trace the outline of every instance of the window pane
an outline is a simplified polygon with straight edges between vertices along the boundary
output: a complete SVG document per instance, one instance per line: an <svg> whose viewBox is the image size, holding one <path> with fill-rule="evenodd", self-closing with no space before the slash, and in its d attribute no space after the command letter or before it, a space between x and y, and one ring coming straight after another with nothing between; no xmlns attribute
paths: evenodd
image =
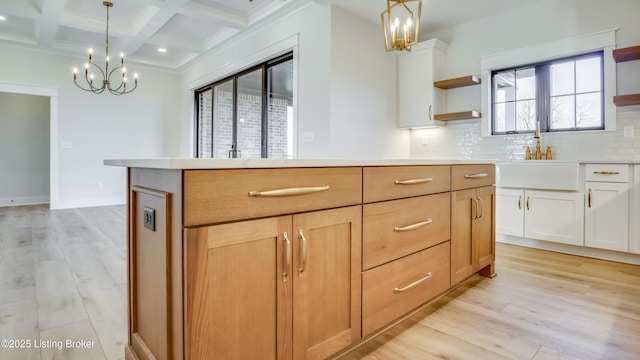
<svg viewBox="0 0 640 360"><path fill-rule="evenodd" d="M495 96L494 101L495 103L502 102L511 101L515 100L515 91L516 87L515 82L515 71L509 71L507 72L502 72L495 74L493 80L494 92Z"/></svg>
<svg viewBox="0 0 640 360"><path fill-rule="evenodd" d="M587 58L576 61L576 93L595 92L599 92L601 88L601 68L600 57L595 57L591 58Z"/></svg>
<svg viewBox="0 0 640 360"><path fill-rule="evenodd" d="M239 153L237 157L248 158L262 158L262 69L257 70L246 74L238 78L237 125L237 140Z"/></svg>
<svg viewBox="0 0 640 360"><path fill-rule="evenodd" d="M587 128L600 127L602 123L601 92L596 93L580 94L576 96L576 128Z"/></svg>
<svg viewBox="0 0 640 360"><path fill-rule="evenodd" d="M536 89L535 72L535 68L527 68L525 69L519 69L516 73L516 82L517 100L527 100L535 98Z"/></svg>
<svg viewBox="0 0 640 360"><path fill-rule="evenodd" d="M202 158L212 158L212 133L213 129L212 108L212 90L208 90L203 92L199 93L198 98L198 141L198 152L197 157Z"/></svg>
<svg viewBox="0 0 640 360"><path fill-rule="evenodd" d="M289 60L268 68L267 80L268 104L268 158L293 158L293 60Z"/></svg>
<svg viewBox="0 0 640 360"><path fill-rule="evenodd" d="M214 157L219 158L227 158L229 150L233 141L233 79L213 87L213 101L214 111L213 115L214 121L213 129L214 153Z"/></svg>
<svg viewBox="0 0 640 360"><path fill-rule="evenodd" d="M574 93L575 76L574 71L574 61L559 63L551 65L551 96L566 95Z"/></svg>
<svg viewBox="0 0 640 360"><path fill-rule="evenodd" d="M568 96L552 97L551 100L551 129L570 129L575 127L575 98L573 94Z"/></svg>
<svg viewBox="0 0 640 360"><path fill-rule="evenodd" d="M516 105L517 122L517 126L516 130L521 131L531 130L535 130L536 112L536 105L535 100L528 100L524 101L518 101Z"/></svg>
<svg viewBox="0 0 640 360"><path fill-rule="evenodd" d="M507 125L507 114L509 113L514 114L514 101L509 103L500 103L494 104L494 132L504 132L511 131L515 130L515 125L514 127L513 122L509 128ZM515 118L512 116L508 118Z"/></svg>

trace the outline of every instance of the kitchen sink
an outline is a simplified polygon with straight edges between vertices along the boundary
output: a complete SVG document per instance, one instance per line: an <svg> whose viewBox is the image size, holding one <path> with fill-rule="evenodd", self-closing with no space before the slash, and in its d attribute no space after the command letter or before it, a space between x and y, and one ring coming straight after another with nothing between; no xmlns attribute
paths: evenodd
<svg viewBox="0 0 640 360"><path fill-rule="evenodd" d="M497 185L501 187L518 188L537 189L575 191L579 190L580 176L580 167L578 162L551 160L545 160L541 161L520 161L500 163L497 164Z"/></svg>

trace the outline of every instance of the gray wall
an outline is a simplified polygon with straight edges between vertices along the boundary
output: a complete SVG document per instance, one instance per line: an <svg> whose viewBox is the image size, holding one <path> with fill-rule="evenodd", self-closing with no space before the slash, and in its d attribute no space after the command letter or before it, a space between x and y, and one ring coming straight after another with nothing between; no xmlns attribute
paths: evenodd
<svg viewBox="0 0 640 360"><path fill-rule="evenodd" d="M0 93L0 206L23 204L48 203L50 192L49 184L50 174L50 97L4 93Z"/></svg>

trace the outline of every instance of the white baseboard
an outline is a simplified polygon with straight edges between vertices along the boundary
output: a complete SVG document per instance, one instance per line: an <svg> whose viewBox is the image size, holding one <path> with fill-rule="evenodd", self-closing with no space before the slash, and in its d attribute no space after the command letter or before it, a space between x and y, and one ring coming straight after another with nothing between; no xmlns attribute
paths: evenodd
<svg viewBox="0 0 640 360"><path fill-rule="evenodd" d="M102 206L121 205L126 204L126 197L114 197L110 198L100 198L84 199L62 200L57 200L55 207L51 209L65 209L76 208L91 207Z"/></svg>
<svg viewBox="0 0 640 360"><path fill-rule="evenodd" d="M586 247L563 244L527 238L500 234L496 234L496 242L516 245L545 250L586 257L619 262L640 265L640 254L627 253Z"/></svg>
<svg viewBox="0 0 640 360"><path fill-rule="evenodd" d="M20 197L4 198L0 198L0 207L17 206L28 205L49 204L51 198L47 195L45 196L30 196Z"/></svg>

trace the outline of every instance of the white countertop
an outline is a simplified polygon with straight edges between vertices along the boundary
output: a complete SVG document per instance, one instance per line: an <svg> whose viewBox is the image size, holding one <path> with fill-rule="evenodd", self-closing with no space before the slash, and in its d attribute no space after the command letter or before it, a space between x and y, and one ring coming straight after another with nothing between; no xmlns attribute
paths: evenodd
<svg viewBox="0 0 640 360"><path fill-rule="evenodd" d="M496 163L496 160L458 160L444 159L440 160L422 159L388 159L384 160L360 159L206 159L184 158L159 158L155 159L112 159L104 160L104 165L137 168L149 168L174 170L189 169L227 169L272 168L338 167L361 166L392 166L415 165L438 165L461 164L491 164Z"/></svg>

